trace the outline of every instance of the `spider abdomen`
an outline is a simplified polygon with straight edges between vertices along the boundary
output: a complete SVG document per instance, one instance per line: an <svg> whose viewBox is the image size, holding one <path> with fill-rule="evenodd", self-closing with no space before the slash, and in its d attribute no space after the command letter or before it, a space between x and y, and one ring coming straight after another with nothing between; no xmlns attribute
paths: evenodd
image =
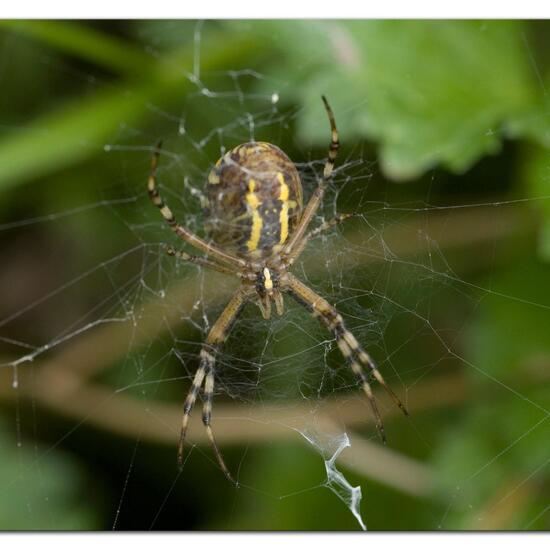
<svg viewBox="0 0 550 550"><path fill-rule="evenodd" d="M297 223L302 207L302 190L299 175L295 166L285 153L274 145L263 142L250 142L238 146L220 158L208 176L206 193L208 204L205 210L206 227L213 241L224 248L246 257L267 257L279 251Z"/></svg>

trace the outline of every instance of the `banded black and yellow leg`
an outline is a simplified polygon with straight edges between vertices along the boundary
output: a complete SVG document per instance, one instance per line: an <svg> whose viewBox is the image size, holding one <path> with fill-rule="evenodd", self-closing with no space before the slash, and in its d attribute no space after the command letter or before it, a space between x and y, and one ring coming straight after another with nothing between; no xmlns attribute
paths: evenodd
<svg viewBox="0 0 550 550"><path fill-rule="evenodd" d="M183 451L190 414L201 386L205 381L205 390L203 418L207 433L220 467L229 480L233 482L233 478L229 473L214 438L210 423L211 415L211 409L214 381L215 354L228 335L234 321L254 289L240 287L235 293L211 329L201 349L200 356L200 363L184 405L184 412L182 420L181 434L178 449L178 461L181 467L183 463Z"/></svg>
<svg viewBox="0 0 550 550"><path fill-rule="evenodd" d="M328 158L325 164L323 175L325 182L332 174L339 147L339 137L333 112L325 96L322 94L322 99L328 116L331 128L331 142L329 146Z"/></svg>
<svg viewBox="0 0 550 550"><path fill-rule="evenodd" d="M175 257L183 261L191 263L229 275L234 276L240 276L240 273L230 268L220 265L215 262L199 256L189 254L183 251L177 250L170 246L165 245L164 248L166 253L170 256Z"/></svg>
<svg viewBox="0 0 550 550"><path fill-rule="evenodd" d="M211 426L212 405L214 388L214 373L213 362L212 365L207 371L205 382L203 410L203 416L202 418L207 434L210 443L219 465L228 480L234 484L236 483L225 463L216 442Z"/></svg>
<svg viewBox="0 0 550 550"><path fill-rule="evenodd" d="M187 396L184 404L182 422L178 447L178 463L181 468L183 465L183 449L187 432L190 415L192 409L195 403L198 393L199 392L206 374L207 362L201 350L201 359L199 367L196 372L193 380L191 388Z"/></svg>
<svg viewBox="0 0 550 550"><path fill-rule="evenodd" d="M325 192L327 181L332 175L333 170L339 147L339 141L338 132L333 112L325 96L321 96L328 116L331 129L331 141L329 147L328 156L323 169L323 174L318 183L318 185L306 206L298 223L291 236L287 242L283 250L283 256L289 256L296 246L297 247L304 237L310 223L317 211L322 201Z"/></svg>
<svg viewBox="0 0 550 550"><path fill-rule="evenodd" d="M328 220L324 222L319 226L312 230L307 234L306 239L307 240L317 237L318 235L350 218L360 215L356 213L343 213L335 216L335 217Z"/></svg>
<svg viewBox="0 0 550 550"><path fill-rule="evenodd" d="M385 431L379 410L370 385L368 381L368 378L360 364L355 359L351 353L347 357L345 356L341 346L342 340L337 340L340 349L366 395L372 410L375 421L376 428L384 444L386 444L386 438Z"/></svg>
<svg viewBox="0 0 550 550"><path fill-rule="evenodd" d="M289 273L288 277L289 283L288 290L295 299L304 306L316 317L333 333L339 348L342 354L360 383L367 397L373 412L377 428L384 443L386 442L385 433L379 410L366 374L364 368L367 368L381 385L404 414L408 416L408 411L396 395L389 387L373 361L367 353L360 345L354 336L346 327L340 314L324 299Z"/></svg>
<svg viewBox="0 0 550 550"><path fill-rule="evenodd" d="M356 213L344 213L338 215L331 219L324 222L319 226L307 233L303 239L295 246L285 260L285 265L289 268L301 254L309 241L325 231L337 225L350 218L358 216Z"/></svg>
<svg viewBox="0 0 550 550"><path fill-rule="evenodd" d="M157 173L159 156L162 142L158 141L151 162L151 167L148 182L148 194L153 204L159 208L161 214L174 233L187 243L226 264L236 267L244 268L247 264L243 259L226 252L214 245L205 241L188 230L179 224L171 210L165 202L159 192L157 184Z"/></svg>

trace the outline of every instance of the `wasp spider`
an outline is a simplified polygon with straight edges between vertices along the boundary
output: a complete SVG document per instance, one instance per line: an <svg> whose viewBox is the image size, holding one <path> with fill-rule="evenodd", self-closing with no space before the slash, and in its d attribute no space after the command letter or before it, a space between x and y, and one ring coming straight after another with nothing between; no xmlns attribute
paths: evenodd
<svg viewBox="0 0 550 550"><path fill-rule="evenodd" d="M216 353L227 337L233 323L247 302L256 302L265 319L270 319L272 302L278 315L283 314L283 293L288 293L331 331L340 350L366 394L374 415L378 431L385 443L384 427L369 382L368 372L378 381L402 411L408 414L404 406L387 384L370 356L346 328L342 317L329 302L317 294L292 274L290 269L311 238L350 215L342 215L308 232L308 228L322 201L328 181L331 177L339 146L339 138L333 113L324 95L323 100L331 128L331 141L323 173L308 203L303 207L302 188L298 171L286 154L276 146L265 142L251 142L239 145L219 159L209 174L206 189L206 211L208 242L197 236L178 223L159 193L157 185L157 167L161 143L153 155L148 185L149 196L175 234L208 257L194 256L167 246L167 252L172 256L240 278L241 284L209 332L200 352L200 362L184 405L177 460L182 464L184 443L190 414L199 392L203 388L203 422L210 442L220 467L230 481L234 482L215 441L211 426L212 403L214 390Z"/></svg>

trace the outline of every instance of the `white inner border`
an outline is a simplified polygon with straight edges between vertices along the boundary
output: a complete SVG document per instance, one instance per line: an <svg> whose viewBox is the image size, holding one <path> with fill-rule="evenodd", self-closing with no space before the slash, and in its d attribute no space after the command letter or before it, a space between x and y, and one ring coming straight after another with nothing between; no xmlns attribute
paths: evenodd
<svg viewBox="0 0 550 550"><path fill-rule="evenodd" d="M0 19L15 18L75 19L79 18L148 19L176 18L193 19L304 18L405 18L424 19L429 18L444 19L467 18L480 19L533 18L537 19L550 17L550 3L543 0L525 0L512 2L504 0L462 0L458 2L446 2L431 0L386 0L382 1L354 0L339 0L335 2L299 2L288 0L258 0L245 2L237 0L203 0L199 2L190 0L158 0L140 3L128 0L97 0L88 3L63 0L20 0L16 1L4 0L0 8Z"/></svg>
<svg viewBox="0 0 550 550"><path fill-rule="evenodd" d="M87 4L64 0L20 0L16 2L5 0L0 7L0 19L20 18L37 19L152 19L175 18L191 19L334 18L384 18L445 19L464 18L483 19L548 18L550 14L550 3L539 0L526 0L511 2L492 0L462 0L458 3L436 2L432 0L387 0L368 3L364 0L339 0L335 2L293 2L286 0L244 2L213 0L204 0L200 2L169 0L157 0L140 5L126 0L97 0ZM315 545L316 550L333 549L335 544L344 544L347 550L389 548L400 548L404 550L463 550L466 544L470 550L494 545L500 550L517 549L518 544L528 544L530 549L546 549L550 547L549 533L524 535L510 534L376 534L370 533L365 535L307 534L244 535L240 534L118 534L114 537L87 533L83 535L67 534L39 535L41 550L83 550L127 546L133 550L150 550L152 543L161 544L163 550L191 548L217 547L226 550L257 550L260 545L265 550ZM36 547L37 536L32 534L0 534L0 543L3 549Z"/></svg>
<svg viewBox="0 0 550 550"><path fill-rule="evenodd" d="M493 546L501 550L517 550L518 546L527 544L530 550L547 550L550 539L549 534L520 534L516 533L498 534L465 533L461 535L444 533L435 534L415 533L388 534L372 533L358 534L326 533L306 534L308 533L248 534L213 533L205 534L192 533L178 534L168 534L137 533L131 534L117 533L113 535L87 533L82 535L74 534L43 534L38 536L30 534L8 534L0 535L0 540L3 549L36 548L36 543L40 538L40 548L44 550L86 550L130 548L134 550L150 550L153 544L158 544L164 550L182 550L182 548L213 548L227 550L279 550L283 547L288 550L299 549L306 546L320 550L333 550L337 545L348 550L386 550L390 549L413 550L464 550L465 545L470 549L482 549Z"/></svg>

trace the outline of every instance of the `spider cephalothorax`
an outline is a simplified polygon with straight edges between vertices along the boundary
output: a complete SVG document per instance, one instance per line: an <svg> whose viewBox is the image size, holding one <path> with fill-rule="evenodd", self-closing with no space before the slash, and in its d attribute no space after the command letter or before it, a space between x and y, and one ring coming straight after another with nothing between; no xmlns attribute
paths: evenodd
<svg viewBox="0 0 550 550"><path fill-rule="evenodd" d="M385 441L384 429L365 369L380 383L404 413L408 414L404 406L389 387L369 355L345 326L343 319L333 306L294 276L289 270L310 239L324 230L349 217L345 213L308 232L308 227L322 201L327 183L331 176L339 145L338 134L333 114L327 100L322 97L331 126L331 141L322 176L307 205L303 209L302 188L298 171L286 154L274 145L263 142L250 142L237 146L220 158L208 176L205 201L206 229L210 240L202 239L181 226L161 197L157 188L156 175L160 143L154 153L148 184L149 195L174 233L209 257L194 256L167 246L167 252L184 260L240 278L241 284L209 332L200 352L200 362L184 405L178 459L182 463L183 449L190 413L200 390L204 387L203 422L219 464L226 476L233 481L215 441L211 427L211 415L215 376L215 355L226 338L233 323L246 303L252 301L258 305L264 318L270 319L272 301L279 316L283 314L283 294L288 293L322 322L333 335L342 354L363 388L372 408L381 438Z"/></svg>
<svg viewBox="0 0 550 550"><path fill-rule="evenodd" d="M282 273L278 270L273 270L266 266L257 273L255 288L258 295L257 303L265 319L269 319L271 315L271 300L275 303L276 311L278 315L283 315L283 299L280 288L281 279L286 283L286 273Z"/></svg>

